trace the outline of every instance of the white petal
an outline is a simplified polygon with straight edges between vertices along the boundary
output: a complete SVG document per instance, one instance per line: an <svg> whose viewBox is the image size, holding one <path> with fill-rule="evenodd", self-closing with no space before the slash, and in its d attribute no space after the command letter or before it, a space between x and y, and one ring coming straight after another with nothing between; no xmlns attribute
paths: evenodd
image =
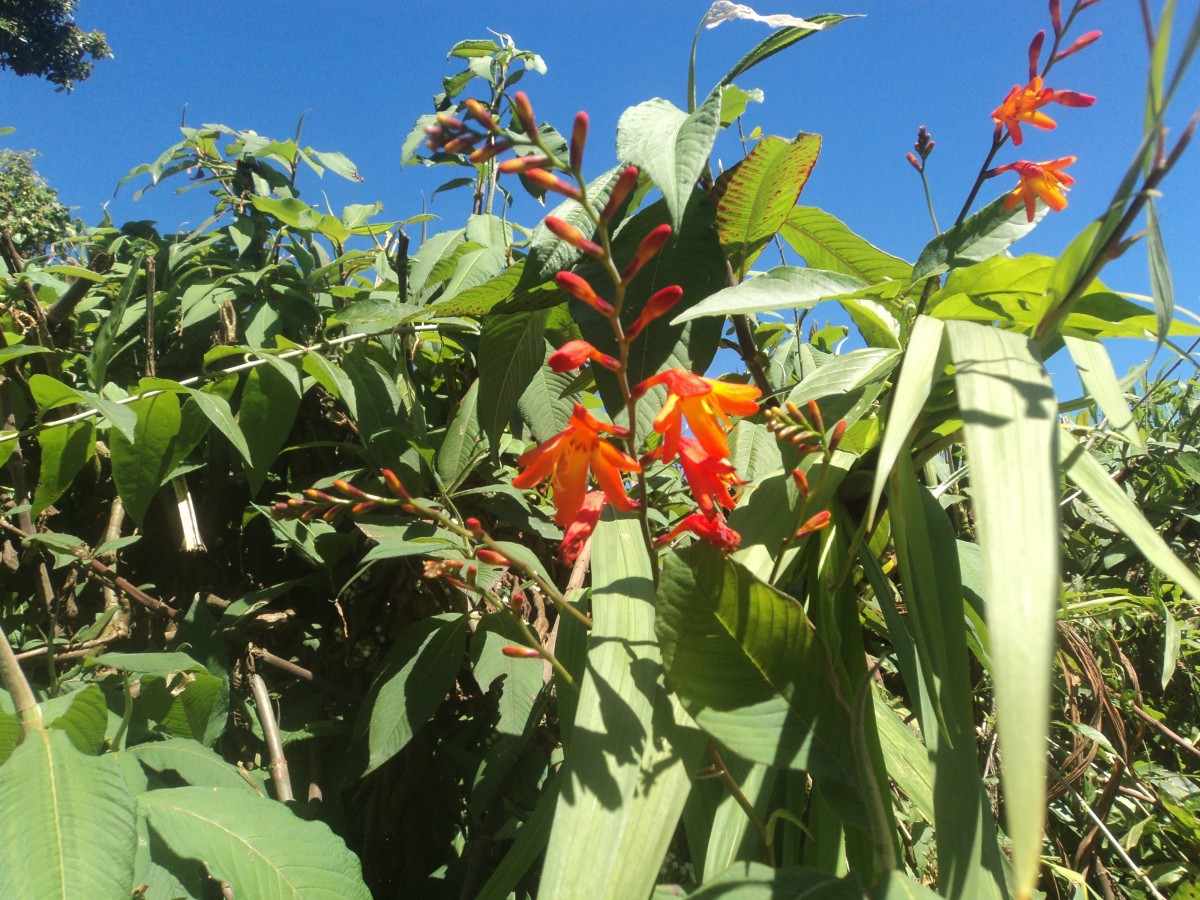
<svg viewBox="0 0 1200 900"><path fill-rule="evenodd" d="M748 6L723 0L718 0L712 4L703 22L704 28L711 29L725 21L740 19L755 21L767 24L773 28L791 26L820 30L824 25L786 14L761 15Z"/></svg>

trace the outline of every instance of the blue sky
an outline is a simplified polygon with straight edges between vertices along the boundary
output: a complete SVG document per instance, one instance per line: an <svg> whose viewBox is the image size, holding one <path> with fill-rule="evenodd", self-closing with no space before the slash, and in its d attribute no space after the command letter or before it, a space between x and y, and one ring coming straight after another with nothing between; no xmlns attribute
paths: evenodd
<svg viewBox="0 0 1200 900"><path fill-rule="evenodd" d="M115 54L69 96L42 82L0 74L0 124L16 127L5 146L41 150L40 171L87 223L95 223L106 205L114 220L153 219L166 231L202 221L211 207L199 192L176 196L172 186L153 190L134 203L132 185L112 196L119 178L177 140L182 115L190 124L219 123L283 139L292 136L300 114L307 111L302 140L317 150L340 150L356 162L365 181L355 185L330 175L300 181L306 199L319 206L323 190L333 206L383 201L385 219L413 216L446 172L399 165L400 144L417 116L429 111L442 77L458 70L445 54L458 39L486 36L489 28L512 35L518 46L542 54L549 73L524 79L539 116L566 130L576 109L588 109L593 121L588 161L597 173L613 164L615 123L624 108L658 95L684 106L688 52L709 0L572 5L535 0L507 4L462 0L454 5L381 2L330 3L215 0L188 6L117 0L82 0L78 22L106 32ZM1027 73L1026 48L1035 30L1049 25L1044 0L863 0L802 6L792 0L753 0L759 13L865 13L770 60L739 79L739 86L764 90L767 102L749 109L745 128L789 136L803 130L824 136L823 152L800 202L823 207L879 246L911 261L932 234L918 179L905 160L919 124L927 125L938 144L928 169L942 226L953 220L991 139L990 112ZM1029 131L1021 149L1003 149L998 162L1077 155L1069 209L1050 216L1013 251L1055 253L1104 209L1140 138L1147 53L1136 2L1104 0L1083 13L1074 33L1101 29L1101 42L1056 67L1050 85L1097 95L1093 109L1049 108L1059 127L1050 132ZM1200 147L1195 147L1167 181L1159 207L1179 305L1197 311L1200 279L1196 218L1200 205ZM752 22L730 22L701 36L698 85L704 91L769 30ZM1111 265L1103 278L1116 289L1149 293L1145 255L1139 246ZM1179 132L1200 101L1200 68L1189 75L1171 120ZM455 228L468 210L466 194L439 195L428 208ZM1119 349L1118 370L1145 358L1147 346ZM534 224L541 211L526 203L513 213L517 221ZM984 186L984 203L1010 186L1012 176ZM717 157L736 160L738 145L728 140L718 145Z"/></svg>

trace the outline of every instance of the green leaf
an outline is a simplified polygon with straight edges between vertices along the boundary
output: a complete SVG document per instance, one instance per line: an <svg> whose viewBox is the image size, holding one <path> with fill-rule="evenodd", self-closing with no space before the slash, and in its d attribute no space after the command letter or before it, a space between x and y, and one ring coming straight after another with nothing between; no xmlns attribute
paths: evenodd
<svg viewBox="0 0 1200 900"><path fill-rule="evenodd" d="M913 880L907 873L895 869L885 874L882 880L877 886L873 896L879 900L942 900L942 896ZM961 896L976 896L964 894L949 894L950 897Z"/></svg>
<svg viewBox="0 0 1200 900"><path fill-rule="evenodd" d="M760 141L745 159L721 175L714 188L717 211L717 227L723 250L735 273L744 276L745 270L771 240L787 220L816 162L821 146L821 136L801 133L793 141L771 135Z"/></svg>
<svg viewBox="0 0 1200 900"><path fill-rule="evenodd" d="M230 443L248 465L252 464L253 457L249 446L233 415L227 400L218 394L209 391L189 389L189 399Z"/></svg>
<svg viewBox="0 0 1200 900"><path fill-rule="evenodd" d="M725 85L723 92L720 116L720 128L726 128L744 114L750 102L763 103L765 99L765 95L761 89L755 88L744 90L733 84Z"/></svg>
<svg viewBox="0 0 1200 900"><path fill-rule="evenodd" d="M707 880L701 887L687 895L690 900L774 900L785 897L807 900L863 900L863 892L851 876L845 881L813 867L772 867L756 862L737 862L711 880Z"/></svg>
<svg viewBox="0 0 1200 900"><path fill-rule="evenodd" d="M1136 450L1145 452L1145 445L1119 383L1108 352L1099 341L1063 334L1063 340L1077 368L1081 382L1108 421L1108 428L1122 437Z"/></svg>
<svg viewBox="0 0 1200 900"><path fill-rule="evenodd" d="M776 30L740 59L719 82L720 86L728 85L740 75L769 58L802 40L818 33L818 29L793 26ZM863 17L860 15L821 14L805 17L808 21L822 26L821 31L826 31L843 21Z"/></svg>
<svg viewBox="0 0 1200 900"><path fill-rule="evenodd" d="M178 857L203 861L211 877L228 883L236 896L267 900L300 899L321 896L369 900L370 893L364 884L358 859L323 822L302 820L283 804L231 788L183 787L146 792L138 798L138 809L146 817L151 828Z"/></svg>
<svg viewBox="0 0 1200 900"><path fill-rule="evenodd" d="M556 373L547 366L542 365L518 400L518 411L537 441L543 442L564 430L574 406L574 400L564 394L576 379L573 373Z"/></svg>
<svg viewBox="0 0 1200 900"><path fill-rule="evenodd" d="M698 109L689 115L666 100L655 98L626 110L619 119L617 133L617 155L623 162L637 166L660 190L669 210L671 222L677 234L681 230L686 206L701 174L707 165L709 155L719 129L721 101L720 89L713 92Z"/></svg>
<svg viewBox="0 0 1200 900"><path fill-rule="evenodd" d="M647 896L654 885L687 796L690 774L698 764L703 745L700 734L680 726L682 711L674 708L663 682L663 671L654 635L654 600L652 567L636 518L615 519L609 508L593 536L593 628L589 636L586 673L583 678L549 844L538 893L559 900L620 900Z"/></svg>
<svg viewBox="0 0 1200 900"><path fill-rule="evenodd" d="M1060 588L1056 403L1050 380L1028 338L970 322L947 322L946 332L954 365L968 461L971 467L971 495L981 550L1002 765L1002 782L1013 865L1013 889L1017 896L1029 896L1039 872L1045 811L1046 762L1056 619Z"/></svg>
<svg viewBox="0 0 1200 900"><path fill-rule="evenodd" d="M32 515L36 518L65 493L77 474L91 458L95 449L95 424L90 420L83 420L58 427L42 429L37 435L41 458L33 504Z"/></svg>
<svg viewBox="0 0 1200 900"><path fill-rule="evenodd" d="M301 230L318 233L342 244L351 237L351 231L336 217L321 212L294 198L278 198L259 196L251 196L250 200L256 210L271 215L287 226Z"/></svg>
<svg viewBox="0 0 1200 900"><path fill-rule="evenodd" d="M544 310L489 317L484 322L479 351L479 392L478 399L479 423L491 447L499 449L500 436L517 410L518 401L544 362L546 347L544 337L546 315Z"/></svg>
<svg viewBox="0 0 1200 900"><path fill-rule="evenodd" d="M267 364L250 369L245 378L238 413L238 424L252 463L246 470L252 498L260 490L281 449L286 445L301 399L294 382L271 365Z"/></svg>
<svg viewBox="0 0 1200 900"><path fill-rule="evenodd" d="M754 313L787 309L809 308L826 298L850 294L867 286L863 281L835 272L791 266L779 266L734 286L718 291L675 317L671 324L675 324L706 316Z"/></svg>
<svg viewBox="0 0 1200 900"><path fill-rule="evenodd" d="M1157 322L1157 343L1159 347L1169 332L1174 313L1175 305L1174 287L1170 264L1167 257L1154 201L1151 197L1146 205L1147 223L1147 253L1150 266L1151 285Z"/></svg>
<svg viewBox="0 0 1200 900"><path fill-rule="evenodd" d="M201 787L217 787L253 793L257 793L252 783L211 749L196 741L184 738L173 738L166 740L148 742L132 748L126 752L151 771L160 773L168 771L173 772L190 785Z"/></svg>
<svg viewBox="0 0 1200 900"><path fill-rule="evenodd" d="M1048 208L1040 202L1033 222L1029 222L1023 206L1019 205L1010 210L1004 208L1005 197L1001 197L953 228L938 235L923 249L912 271L912 283L947 271L996 256L1017 240L1029 233L1046 215Z"/></svg>
<svg viewBox="0 0 1200 900"><path fill-rule="evenodd" d="M367 730L369 758L365 776L398 753L436 710L452 687L462 662L465 648L467 619L466 614L441 614L424 619L408 627L395 642L385 658L382 670L375 680L360 717L360 731Z"/></svg>
<svg viewBox="0 0 1200 900"><path fill-rule="evenodd" d="M97 659L95 664L125 671L132 674L166 676L179 672L196 671L206 671L203 666L190 655L180 652L142 652L140 653L107 653Z"/></svg>
<svg viewBox="0 0 1200 900"><path fill-rule="evenodd" d="M849 712L841 701L830 658L801 606L710 547L700 544L667 557L660 581L657 632L667 673L684 706L701 727L744 758L769 765L810 771L829 799L850 822L864 822L863 804L856 787L859 775L850 741Z"/></svg>
<svg viewBox="0 0 1200 900"><path fill-rule="evenodd" d="M519 735L524 732L537 695L543 687L541 659L534 660L508 657L502 653L503 648L513 646L523 647L528 646L516 624L506 616L499 614L485 616L471 638L471 655L474 676L484 691L499 689L499 720L495 728L502 734Z"/></svg>
<svg viewBox="0 0 1200 900"><path fill-rule="evenodd" d="M64 734L52 730L31 732L0 770L0 807L9 812L0 823L0 872L4 873L5 894L14 897L71 900L82 897L130 897L133 887L136 833L134 800L114 756L89 757L78 752Z"/></svg>
<svg viewBox="0 0 1200 900"><path fill-rule="evenodd" d="M170 471L174 457L176 440L181 428L180 404L176 394L164 393L134 401L128 406L138 415L134 438L131 442L119 432L110 435L110 445L113 480L126 509L134 520L140 524L143 520L151 502Z"/></svg>
<svg viewBox="0 0 1200 900"><path fill-rule="evenodd" d="M1179 585L1195 602L1200 602L1200 579L1193 568L1179 559L1120 485L1113 481L1102 465L1081 445L1064 433L1059 444L1062 466L1067 478L1083 491L1089 498L1125 535L1151 563Z"/></svg>
<svg viewBox="0 0 1200 900"><path fill-rule="evenodd" d="M103 692L98 685L93 684L81 690L44 701L40 704L43 722L48 728L63 731L78 751L91 755L99 754L104 744L108 722L108 710Z"/></svg>
<svg viewBox="0 0 1200 900"><path fill-rule="evenodd" d="M529 256L527 260L525 277L537 282L550 281L557 272L572 268L583 256L582 251L551 233L543 220L534 230L530 236ZM596 224L581 204L569 198L548 213L566 222L577 229L590 241L595 236ZM603 209L624 167L618 165L587 184L587 193L589 202L594 209Z"/></svg>
<svg viewBox="0 0 1200 900"><path fill-rule="evenodd" d="M342 366L352 386L359 434L366 448L368 459L378 468L390 468L399 472L398 463L410 448L408 422L403 410L403 404L394 380L361 346L345 357Z"/></svg>
<svg viewBox="0 0 1200 900"><path fill-rule="evenodd" d="M507 900L530 868L541 854L549 839L553 813L558 801L560 780L553 780L542 792L532 813L520 826L515 840L488 880L476 896L476 900Z"/></svg>
<svg viewBox="0 0 1200 900"><path fill-rule="evenodd" d="M126 309L134 291L140 280L138 268L130 268L127 273L121 288L107 316L103 321L94 338L91 353L87 356L86 367L89 385L97 392L103 389L108 365L116 354L115 343L120 330Z"/></svg>
<svg viewBox="0 0 1200 900"><path fill-rule="evenodd" d="M485 447L480 435L478 408L479 380L475 379L458 405L453 419L448 426L437 459L437 470L440 481L448 492L452 491L469 471L473 462L483 451Z"/></svg>
<svg viewBox="0 0 1200 900"><path fill-rule="evenodd" d="M803 257L809 267L831 271L856 278L868 284L874 284L887 280L908 281L912 274L912 265L881 250L856 234L834 216L814 207L797 206L793 209L780 229L780 235L796 253Z"/></svg>

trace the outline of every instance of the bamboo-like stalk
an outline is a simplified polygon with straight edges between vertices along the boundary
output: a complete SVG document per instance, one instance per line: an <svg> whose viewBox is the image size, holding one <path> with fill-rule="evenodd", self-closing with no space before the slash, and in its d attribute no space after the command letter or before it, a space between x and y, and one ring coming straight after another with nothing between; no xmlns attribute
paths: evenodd
<svg viewBox="0 0 1200 900"><path fill-rule="evenodd" d="M283 749L279 730L270 696L264 680L256 673L252 673L249 678L257 713L269 754L269 770L275 789L277 799L286 803L294 799L287 762Z"/></svg>

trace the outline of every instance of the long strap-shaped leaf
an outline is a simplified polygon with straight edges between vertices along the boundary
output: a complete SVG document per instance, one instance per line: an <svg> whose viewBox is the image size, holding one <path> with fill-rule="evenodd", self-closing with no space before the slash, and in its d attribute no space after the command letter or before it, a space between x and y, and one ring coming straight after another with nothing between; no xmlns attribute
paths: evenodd
<svg viewBox="0 0 1200 900"><path fill-rule="evenodd" d="M674 707L663 685L663 670L654 630L654 589L650 564L637 520L605 518L593 538L593 628L589 641L587 663L544 867L539 896L556 900L624 900L649 896L689 791L689 772L697 767L703 744L698 732L677 727L676 721L685 715Z"/></svg>
<svg viewBox="0 0 1200 900"><path fill-rule="evenodd" d="M1045 808L1046 757L1056 616L1060 589L1056 405L1049 377L1026 337L975 323L953 321L946 324L972 474L971 492L983 562L984 591L990 635L999 737L1003 756L1002 779L1013 862L1013 889L1018 900L1030 898L1038 875Z"/></svg>

